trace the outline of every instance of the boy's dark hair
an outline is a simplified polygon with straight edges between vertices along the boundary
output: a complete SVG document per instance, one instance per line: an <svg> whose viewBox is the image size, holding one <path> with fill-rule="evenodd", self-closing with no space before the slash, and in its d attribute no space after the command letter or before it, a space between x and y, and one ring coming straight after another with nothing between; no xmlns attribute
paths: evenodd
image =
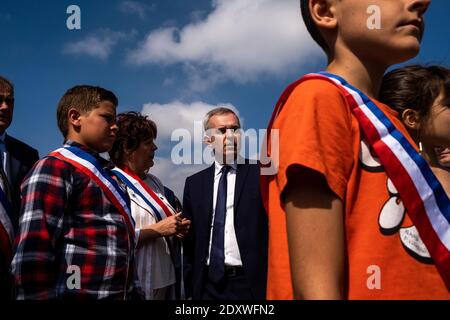
<svg viewBox="0 0 450 320"><path fill-rule="evenodd" d="M85 85L78 85L67 90L58 103L57 114L57 120L58 126L65 139L66 138L69 130L68 121L68 112L72 107L81 113L87 113L98 107L101 102L108 101L112 103L116 106L118 105L118 100L114 93L101 87Z"/></svg>
<svg viewBox="0 0 450 320"><path fill-rule="evenodd" d="M303 20L308 31L317 44L328 54L330 50L328 45L313 20L309 8L309 1L311 0L300 0L301 13L303 18Z"/></svg>
<svg viewBox="0 0 450 320"><path fill-rule="evenodd" d="M110 157L112 162L119 166L124 164L124 159L125 151L134 151L139 147L140 143L149 139L155 139L157 135L157 128L155 122L143 115L137 112L120 113L117 118L117 122L118 130L116 138L112 148L109 152Z"/></svg>
<svg viewBox="0 0 450 320"><path fill-rule="evenodd" d="M379 100L399 112L400 118L404 110L408 109L412 109L417 111L421 119L425 119L428 116L434 101L438 98L441 93L444 93L444 98L443 105L450 105L450 69L439 66L430 66L412 65L392 70L384 76L380 90Z"/></svg>
<svg viewBox="0 0 450 320"><path fill-rule="evenodd" d="M12 94L14 94L14 87L12 83L7 79L4 77L0 75L0 91L11 91Z"/></svg>

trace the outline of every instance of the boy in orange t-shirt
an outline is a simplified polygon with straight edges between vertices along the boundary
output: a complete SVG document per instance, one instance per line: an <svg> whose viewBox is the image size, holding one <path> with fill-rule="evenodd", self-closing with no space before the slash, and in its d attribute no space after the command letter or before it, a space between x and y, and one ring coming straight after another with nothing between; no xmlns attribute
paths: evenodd
<svg viewBox="0 0 450 320"><path fill-rule="evenodd" d="M261 177L265 204L269 215L269 246L268 299L450 299L450 295L415 227L410 220L397 191L365 139L360 127L343 93L334 84L318 79L303 81L292 92L272 124L272 129L279 129L279 148L278 173ZM395 111L375 100L383 74L389 66L408 60L418 53L423 32L423 17L430 0L301 0L303 17L310 33L328 55L329 61L327 72L338 75L370 97L376 105L408 140L413 143ZM372 30L367 27L367 10L373 4L381 9L381 28Z"/></svg>

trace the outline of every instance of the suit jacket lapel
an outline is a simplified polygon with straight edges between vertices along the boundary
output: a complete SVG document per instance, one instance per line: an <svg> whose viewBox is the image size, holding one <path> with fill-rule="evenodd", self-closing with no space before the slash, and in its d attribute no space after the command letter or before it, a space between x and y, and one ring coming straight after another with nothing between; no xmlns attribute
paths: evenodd
<svg viewBox="0 0 450 320"><path fill-rule="evenodd" d="M234 216L236 217L238 207L240 198L245 182L247 175L248 175L249 165L245 164L238 164L237 168L236 177L235 191L234 198Z"/></svg>
<svg viewBox="0 0 450 320"><path fill-rule="evenodd" d="M19 174L21 165L20 161L16 157L15 151L14 151L12 146L11 145L11 140L10 140L8 135L6 133L5 138L5 147L8 155L9 161L8 165L9 167L9 171L7 174L11 184L14 184L16 179Z"/></svg>
<svg viewBox="0 0 450 320"><path fill-rule="evenodd" d="M204 209L203 216L201 220L204 221L207 232L208 238L209 240L210 231L210 227L212 223L213 200L214 192L214 180L215 166L214 164L207 169L203 183L204 201Z"/></svg>

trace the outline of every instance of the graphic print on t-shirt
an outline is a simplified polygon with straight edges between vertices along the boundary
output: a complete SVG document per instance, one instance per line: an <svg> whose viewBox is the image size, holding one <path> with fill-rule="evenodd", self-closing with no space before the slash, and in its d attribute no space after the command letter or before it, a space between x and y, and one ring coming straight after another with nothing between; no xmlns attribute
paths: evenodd
<svg viewBox="0 0 450 320"><path fill-rule="evenodd" d="M428 251L420 237L416 227L413 225L406 227L401 227L406 214L406 210L401 200L398 192L391 180L387 178L386 186L388 191L389 197L384 204L379 214L378 221L380 232L386 236L392 236L399 232L400 241L407 252L414 258L423 263L432 263L432 260ZM361 142L361 146L359 158L362 169L369 172L384 172L384 169L379 160L373 153L367 142L363 139Z"/></svg>

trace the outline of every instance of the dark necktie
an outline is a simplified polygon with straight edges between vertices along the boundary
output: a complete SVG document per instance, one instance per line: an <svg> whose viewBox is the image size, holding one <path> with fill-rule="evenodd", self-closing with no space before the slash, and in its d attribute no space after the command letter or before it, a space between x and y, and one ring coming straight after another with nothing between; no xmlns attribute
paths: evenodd
<svg viewBox="0 0 450 320"><path fill-rule="evenodd" d="M224 241L224 234L226 210L227 194L227 174L231 167L227 165L223 166L221 171L222 173L219 181L215 211L212 242L210 256L210 260L208 276L211 281L217 283L224 277L225 271Z"/></svg>

